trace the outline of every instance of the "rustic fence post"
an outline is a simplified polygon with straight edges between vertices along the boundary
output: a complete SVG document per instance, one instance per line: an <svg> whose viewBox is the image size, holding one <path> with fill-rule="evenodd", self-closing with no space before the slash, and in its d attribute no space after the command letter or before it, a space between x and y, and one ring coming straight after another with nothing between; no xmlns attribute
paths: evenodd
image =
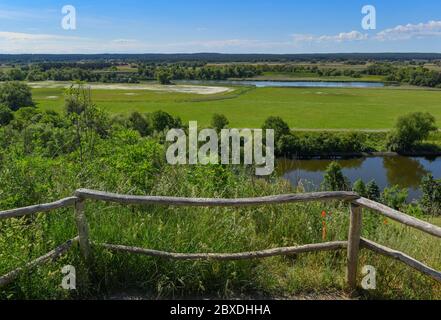
<svg viewBox="0 0 441 320"><path fill-rule="evenodd" d="M362 209L359 205L351 204L350 215L350 221L348 241L347 260L347 284L351 294L356 290L357 284L357 274L358 256L359 252L361 235L362 219Z"/></svg>
<svg viewBox="0 0 441 320"><path fill-rule="evenodd" d="M85 200L81 198L76 201L75 206L75 219L77 227L79 239L80 250L83 256L86 263L89 264L91 261L91 251L89 237L89 230L87 220L84 212Z"/></svg>

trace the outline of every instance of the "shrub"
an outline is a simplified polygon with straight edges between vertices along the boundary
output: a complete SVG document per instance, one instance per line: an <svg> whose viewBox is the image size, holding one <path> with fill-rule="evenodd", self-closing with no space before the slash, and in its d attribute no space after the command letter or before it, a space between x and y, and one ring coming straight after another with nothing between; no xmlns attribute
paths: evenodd
<svg viewBox="0 0 441 320"><path fill-rule="evenodd" d="M362 197L366 197L367 195L367 191L365 183L360 179L359 179L354 183L353 187L353 191L355 192Z"/></svg>
<svg viewBox="0 0 441 320"><path fill-rule="evenodd" d="M157 112L152 113L151 118L152 126L155 131L160 132L161 132L167 129L179 128L183 127L180 119L178 118L174 118L169 114L163 111L155 111Z"/></svg>
<svg viewBox="0 0 441 320"><path fill-rule="evenodd" d="M212 128L216 129L218 132L227 127L229 123L229 122L225 115L221 114L214 114L212 118L211 124Z"/></svg>
<svg viewBox="0 0 441 320"><path fill-rule="evenodd" d="M165 85L171 84L171 82L172 76L170 72L166 70L159 70L156 75L157 79L160 84Z"/></svg>
<svg viewBox="0 0 441 320"><path fill-rule="evenodd" d="M348 190L349 182L347 178L343 175L341 166L337 162L333 161L335 162L330 163L326 170L326 171L322 185L322 189L330 191L337 191Z"/></svg>
<svg viewBox="0 0 441 320"><path fill-rule="evenodd" d="M151 125L146 117L142 115L138 112L133 112L129 117L128 121L129 125L130 128L135 130L139 132L142 137L147 136L151 134L153 130L152 131Z"/></svg>
<svg viewBox="0 0 441 320"><path fill-rule="evenodd" d="M375 180L371 180L366 186L366 197L371 200L375 201L379 201L381 196L380 189Z"/></svg>
<svg viewBox="0 0 441 320"><path fill-rule="evenodd" d="M410 151L419 143L428 138L430 133L437 130L435 123L435 118L431 114L427 113L416 112L400 117L393 131L389 135L387 141L387 147L393 151Z"/></svg>
<svg viewBox="0 0 441 320"><path fill-rule="evenodd" d="M289 135L290 133L290 129L287 123L283 121L280 117L269 117L264 123L262 127L262 129L266 130L267 129L273 129L274 131L275 136L275 140L276 144L284 135Z"/></svg>
<svg viewBox="0 0 441 320"><path fill-rule="evenodd" d="M392 208L399 210L400 209L406 204L406 201L408 197L408 190L406 189L400 189L398 185L396 185L389 188L385 188L381 196L381 202Z"/></svg>
<svg viewBox="0 0 441 320"><path fill-rule="evenodd" d="M437 214L437 215L441 214L441 180L435 180L433 175L429 174L422 179L421 187L423 194L420 202L425 212L431 214Z"/></svg>
<svg viewBox="0 0 441 320"><path fill-rule="evenodd" d="M7 82L0 85L0 104L3 104L13 111L17 110L24 107L31 107L35 105L32 99L32 95L30 87L23 83L17 82Z"/></svg>
<svg viewBox="0 0 441 320"><path fill-rule="evenodd" d="M12 112L11 109L7 106L3 104L0 104L0 126L8 125L13 119L14 117Z"/></svg>

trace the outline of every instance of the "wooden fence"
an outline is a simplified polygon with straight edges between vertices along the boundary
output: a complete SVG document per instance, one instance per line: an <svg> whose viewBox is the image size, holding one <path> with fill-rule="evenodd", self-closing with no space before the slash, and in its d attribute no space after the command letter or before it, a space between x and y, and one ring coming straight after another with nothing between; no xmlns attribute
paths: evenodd
<svg viewBox="0 0 441 320"><path fill-rule="evenodd" d="M23 270L35 267L52 260L65 253L71 248L73 244L78 242L82 255L87 263L92 263L93 255L88 225L85 213L85 204L86 200L102 201L129 205L144 205L148 204L170 206L228 207L256 206L271 205L287 203L315 201L344 201L350 205L350 222L348 240L279 248L251 252L233 253L174 253L114 244L93 244L115 252L126 252L156 257L179 260L233 260L254 259L310 252L336 250L347 250L347 287L350 292L355 292L356 286L359 249L363 248L397 260L434 279L441 282L441 272L432 268L402 252L391 249L361 237L362 223L362 208L366 208L398 222L437 237L441 238L441 228L405 214L373 201L363 198L352 192L325 192L281 195L255 198L227 199L188 198L122 195L84 189L76 190L74 196L50 203L15 209L0 212L0 219L17 218L37 213L46 212L60 208L73 206L75 210L75 219L78 231L78 236L68 241L47 254L28 263L22 268L18 268L0 277L0 287L10 283L15 280Z"/></svg>

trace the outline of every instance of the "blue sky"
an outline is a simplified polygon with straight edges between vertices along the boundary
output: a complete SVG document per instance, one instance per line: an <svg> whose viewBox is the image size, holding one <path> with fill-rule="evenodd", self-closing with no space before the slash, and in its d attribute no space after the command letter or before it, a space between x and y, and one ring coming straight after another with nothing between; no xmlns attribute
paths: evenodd
<svg viewBox="0 0 441 320"><path fill-rule="evenodd" d="M74 0L70 1L28 0L3 0L0 4L0 53L101 53L200 52L251 53L307 53L330 52L441 52L441 0L412 1L398 0L361 1L357 0L310 0L306 1L284 0L265 1L261 0L198 0L96 1ZM361 10L364 5L374 5L377 17L375 30L363 30L361 23L363 17ZM61 10L64 5L73 5L76 10L76 30L64 30L61 25L63 17Z"/></svg>

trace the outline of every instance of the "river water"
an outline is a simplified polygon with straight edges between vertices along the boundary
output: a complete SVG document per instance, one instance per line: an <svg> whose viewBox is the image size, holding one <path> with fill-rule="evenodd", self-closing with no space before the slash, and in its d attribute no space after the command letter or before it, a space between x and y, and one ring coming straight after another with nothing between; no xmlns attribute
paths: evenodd
<svg viewBox="0 0 441 320"><path fill-rule="evenodd" d="M417 199L421 196L420 185L422 177L431 172L436 179L441 179L441 157L430 159L422 157L386 156L384 157L372 157L335 160L341 165L344 174L353 183L358 179L362 179L366 183L374 179L382 190L386 187L396 185L409 189L409 201ZM290 181L293 186L297 186L300 180L308 191L313 191L318 189L323 179L324 173L327 167L333 160L314 159L302 160L295 160L279 159L277 165L279 172L282 176Z"/></svg>
<svg viewBox="0 0 441 320"><path fill-rule="evenodd" d="M203 81L195 80L193 81L179 81L179 83L194 84L209 84L232 85L242 85L260 87L309 87L332 88L380 88L385 86L384 83L378 82L355 82L333 81L266 81L248 81L250 80L232 81L229 80L225 81Z"/></svg>

